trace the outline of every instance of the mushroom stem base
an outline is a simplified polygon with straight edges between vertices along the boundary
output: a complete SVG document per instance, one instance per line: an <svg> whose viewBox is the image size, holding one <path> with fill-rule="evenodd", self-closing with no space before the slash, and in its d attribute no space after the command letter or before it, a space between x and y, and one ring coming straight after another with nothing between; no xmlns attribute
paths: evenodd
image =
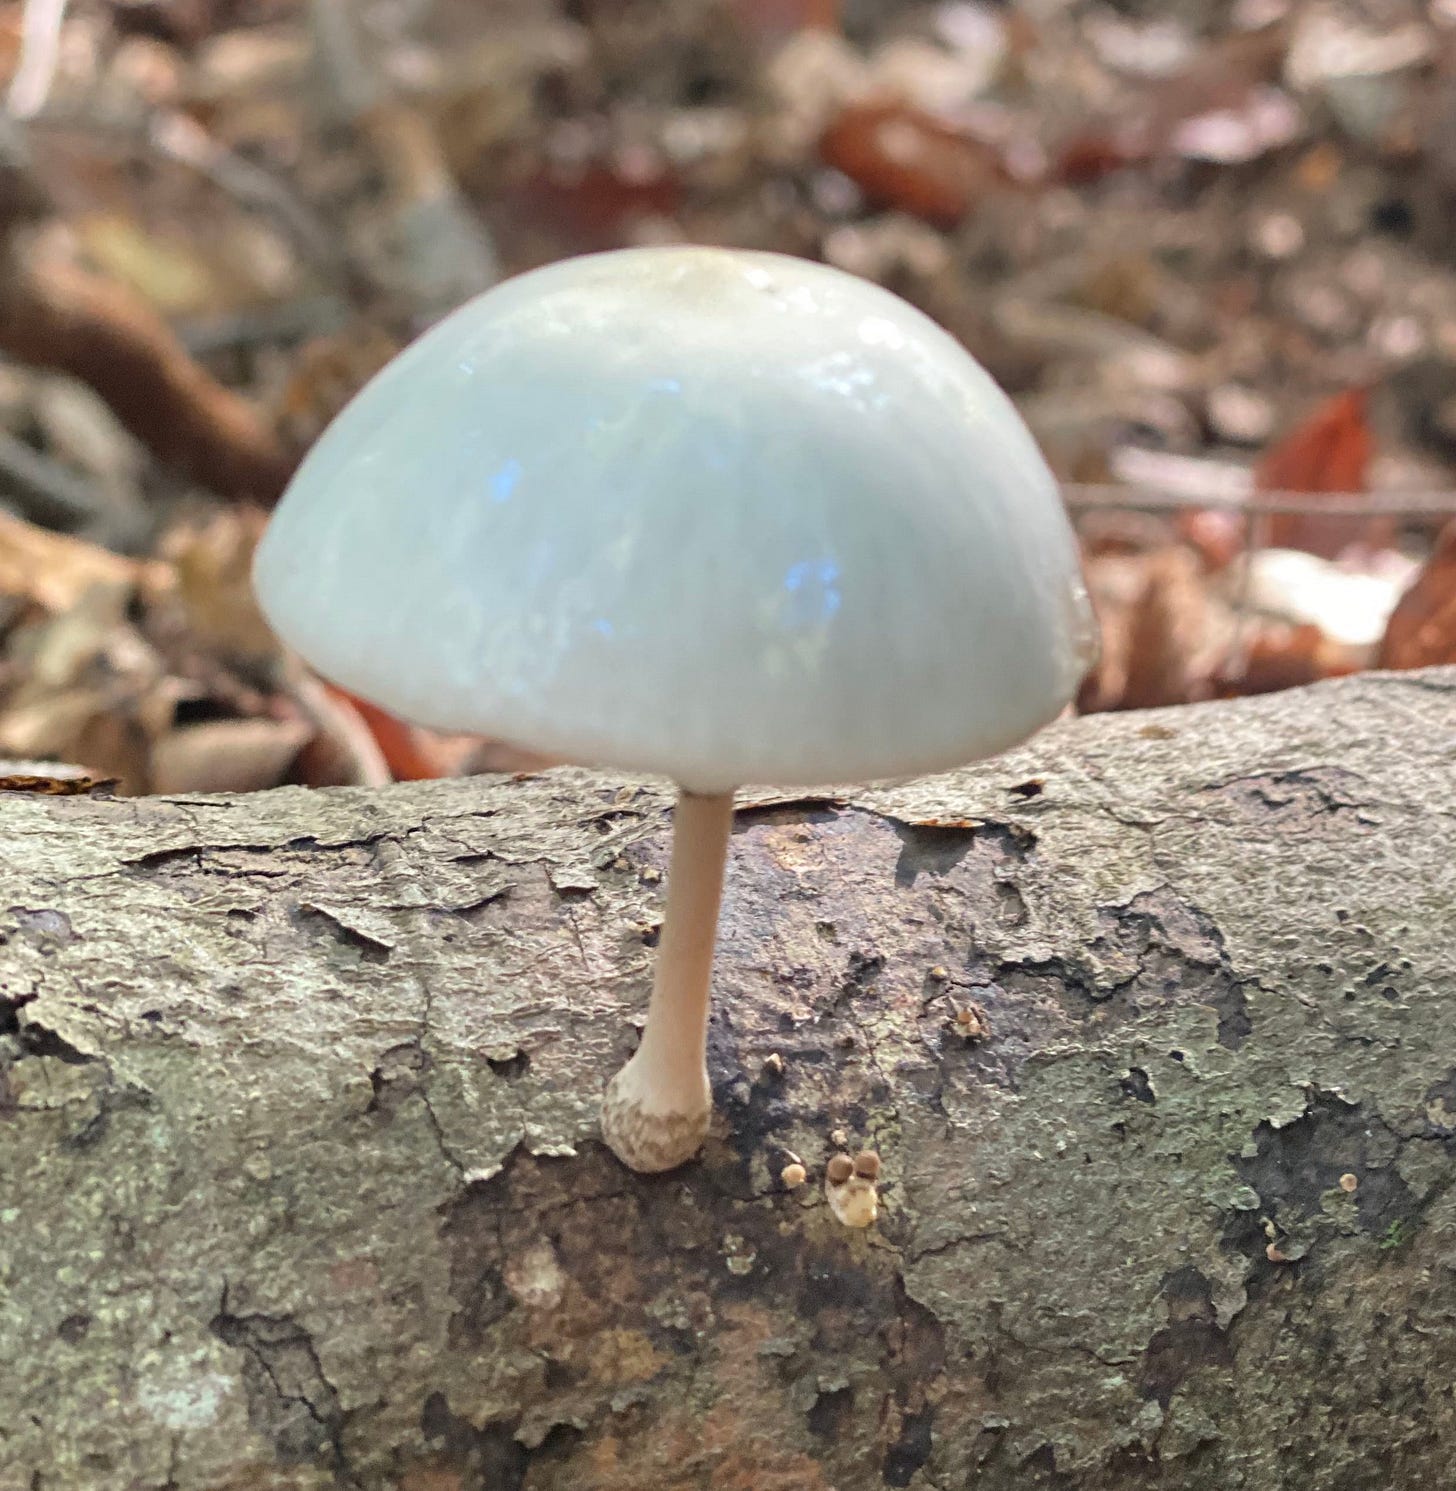
<svg viewBox="0 0 1456 1491"><path fill-rule="evenodd" d="M705 1071L701 1106L683 1111L665 1112L646 1105L639 1071L635 1071L636 1056L608 1083L601 1109L601 1130L606 1143L623 1163L636 1172L654 1173L673 1169L694 1157L707 1137L712 1114L711 1099Z"/></svg>

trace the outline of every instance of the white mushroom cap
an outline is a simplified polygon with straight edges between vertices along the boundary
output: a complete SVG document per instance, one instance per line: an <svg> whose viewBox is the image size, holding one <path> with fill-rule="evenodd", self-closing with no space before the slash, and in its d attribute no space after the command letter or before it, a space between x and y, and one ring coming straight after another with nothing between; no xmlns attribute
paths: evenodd
<svg viewBox="0 0 1456 1491"><path fill-rule="evenodd" d="M426 726L485 733L557 759L664 773L695 792L723 791L748 780L795 784L892 778L941 769L1005 749L1056 715L1074 692L1092 655L1094 630L1073 538L1053 479L1012 405L975 361L935 323L887 291L831 268L774 254L677 247L628 250L563 261L502 284L445 319L386 368L353 401L310 453L277 511L256 560L256 586L265 611L283 638L334 681Z"/></svg>

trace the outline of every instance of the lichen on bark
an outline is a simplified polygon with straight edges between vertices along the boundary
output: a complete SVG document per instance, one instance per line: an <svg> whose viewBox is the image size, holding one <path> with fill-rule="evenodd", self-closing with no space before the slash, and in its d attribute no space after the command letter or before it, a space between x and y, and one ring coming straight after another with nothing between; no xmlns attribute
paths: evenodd
<svg viewBox="0 0 1456 1491"><path fill-rule="evenodd" d="M1456 673L1348 680L1285 696L1063 724L1004 760L901 788L741 796L723 917L709 1058L719 1115L703 1160L666 1177L629 1175L598 1144L596 1105L645 1008L672 802L665 785L581 774L246 798L0 800L0 1491L640 1488L1182 1488L1360 1488L1441 1481L1456 1443L1449 1383L1456 1340L1448 1261L1456 1228L1456 855ZM864 1235L835 1224L817 1183L786 1192L776 1179L791 1154L816 1174L842 1143L882 1155L881 1221Z"/></svg>

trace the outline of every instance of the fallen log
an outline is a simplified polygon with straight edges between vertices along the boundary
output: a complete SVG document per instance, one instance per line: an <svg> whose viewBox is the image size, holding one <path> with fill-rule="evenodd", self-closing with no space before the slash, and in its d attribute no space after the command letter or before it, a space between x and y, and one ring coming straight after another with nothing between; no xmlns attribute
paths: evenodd
<svg viewBox="0 0 1456 1491"><path fill-rule="evenodd" d="M1348 1491L1443 1482L1456 1447L1456 1019L1456 670L1352 678L1285 695L1066 723L1006 759L932 781L804 799L742 794L719 951L711 1062L719 1115L702 1160L661 1178L628 1174L595 1139L596 1102L644 1010L671 798L663 786L578 773L259 796L128 800L0 795L0 1487L5 1491L307 1491L330 1486L425 1491L1145 1488ZM824 1203L825 1162L863 1147L881 1156L879 1222L852 1231ZM780 1174L798 1160L809 1183L787 1190Z"/></svg>

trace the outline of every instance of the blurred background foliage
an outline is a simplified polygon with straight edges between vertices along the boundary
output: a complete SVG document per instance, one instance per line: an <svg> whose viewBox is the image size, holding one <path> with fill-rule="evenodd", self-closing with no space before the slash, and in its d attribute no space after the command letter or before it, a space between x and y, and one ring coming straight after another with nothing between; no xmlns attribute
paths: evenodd
<svg viewBox="0 0 1456 1491"><path fill-rule="evenodd" d="M1104 629L1104 658L1079 707L1116 710L1279 688L1361 668L1456 660L1456 0L671 0L4 0L0 29L0 775L11 788L174 792L389 779L529 765L502 743L439 738L402 726L283 658L250 602L247 564L268 509L311 440L371 373L440 314L503 277L574 252L690 240L822 258L889 286L946 325L1013 394L1067 488Z"/></svg>

